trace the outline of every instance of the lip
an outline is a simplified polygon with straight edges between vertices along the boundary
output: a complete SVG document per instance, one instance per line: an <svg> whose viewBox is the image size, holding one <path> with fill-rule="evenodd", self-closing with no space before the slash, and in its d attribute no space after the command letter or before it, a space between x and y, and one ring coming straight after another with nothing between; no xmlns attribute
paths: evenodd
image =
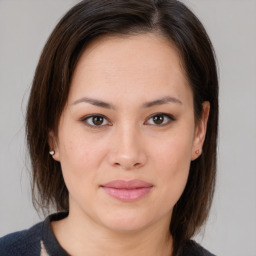
<svg viewBox="0 0 256 256"><path fill-rule="evenodd" d="M140 180L132 180L128 181L122 180L114 180L112 181L100 186L107 194L117 199L122 201L129 202L138 200L146 195L152 190L153 186L153 184Z"/></svg>

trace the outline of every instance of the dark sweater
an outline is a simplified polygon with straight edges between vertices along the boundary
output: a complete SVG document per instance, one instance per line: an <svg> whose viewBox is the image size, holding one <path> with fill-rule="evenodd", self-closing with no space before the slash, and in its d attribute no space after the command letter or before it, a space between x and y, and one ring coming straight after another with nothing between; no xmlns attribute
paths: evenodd
<svg viewBox="0 0 256 256"><path fill-rule="evenodd" d="M50 222L62 219L66 217L68 213L59 213L48 216L44 221L39 223L35 225L29 229L13 233L0 238L0 256L70 256L59 244L56 239L51 229ZM194 242L189 240L182 249L182 256L215 256L210 253Z"/></svg>

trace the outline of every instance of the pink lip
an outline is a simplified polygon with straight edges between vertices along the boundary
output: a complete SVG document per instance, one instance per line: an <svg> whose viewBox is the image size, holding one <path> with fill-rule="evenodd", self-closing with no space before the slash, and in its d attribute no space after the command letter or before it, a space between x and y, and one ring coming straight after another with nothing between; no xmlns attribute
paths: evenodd
<svg viewBox="0 0 256 256"><path fill-rule="evenodd" d="M149 183L139 180L123 181L125 180L115 180L99 186L103 188L106 193L113 197L122 201L127 201L125 202L133 201L137 200L149 193L153 187L153 185Z"/></svg>

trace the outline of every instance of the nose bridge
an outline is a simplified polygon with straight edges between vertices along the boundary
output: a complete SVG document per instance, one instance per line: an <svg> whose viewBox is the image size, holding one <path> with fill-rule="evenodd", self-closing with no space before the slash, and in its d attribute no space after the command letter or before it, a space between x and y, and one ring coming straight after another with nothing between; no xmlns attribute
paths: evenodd
<svg viewBox="0 0 256 256"><path fill-rule="evenodd" d="M141 136L139 128L134 124L128 122L124 122L119 125L116 129L113 139L113 143L111 153L111 164L117 166L121 167L124 169L129 169L136 168L140 167L144 165L146 160L146 153L141 142L142 137Z"/></svg>
<svg viewBox="0 0 256 256"><path fill-rule="evenodd" d="M127 157L134 155L139 151L139 140L138 135L139 131L133 126L129 125L123 125L119 132L120 132L119 136L118 136L120 141L119 144L120 148L119 149L121 153L122 151L124 155L127 155Z"/></svg>

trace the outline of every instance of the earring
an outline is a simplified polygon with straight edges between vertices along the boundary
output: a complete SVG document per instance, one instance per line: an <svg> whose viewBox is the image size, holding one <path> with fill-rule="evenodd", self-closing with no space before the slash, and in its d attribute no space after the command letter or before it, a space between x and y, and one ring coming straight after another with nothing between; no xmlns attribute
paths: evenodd
<svg viewBox="0 0 256 256"><path fill-rule="evenodd" d="M198 154L201 152L198 150L196 150L195 153Z"/></svg>
<svg viewBox="0 0 256 256"><path fill-rule="evenodd" d="M56 153L54 152L56 151L52 150L48 152L50 153L49 154L52 156Z"/></svg>

